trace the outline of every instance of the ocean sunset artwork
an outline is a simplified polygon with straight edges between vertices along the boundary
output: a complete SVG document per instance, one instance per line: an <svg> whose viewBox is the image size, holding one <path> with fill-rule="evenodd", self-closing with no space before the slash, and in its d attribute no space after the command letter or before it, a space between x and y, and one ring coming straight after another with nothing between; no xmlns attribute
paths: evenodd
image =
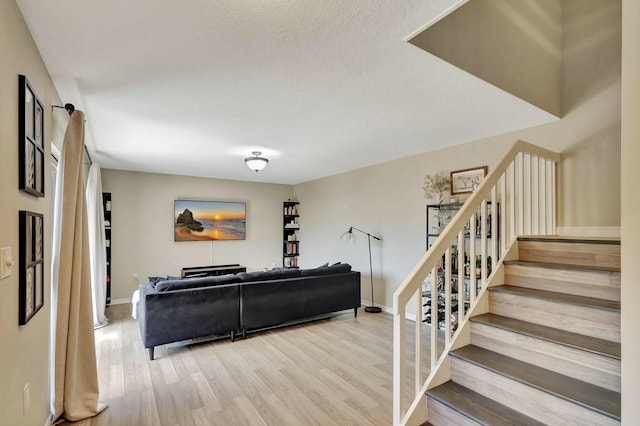
<svg viewBox="0 0 640 426"><path fill-rule="evenodd" d="M241 202L174 200L174 241L204 241L227 240L246 240L246 204Z"/></svg>

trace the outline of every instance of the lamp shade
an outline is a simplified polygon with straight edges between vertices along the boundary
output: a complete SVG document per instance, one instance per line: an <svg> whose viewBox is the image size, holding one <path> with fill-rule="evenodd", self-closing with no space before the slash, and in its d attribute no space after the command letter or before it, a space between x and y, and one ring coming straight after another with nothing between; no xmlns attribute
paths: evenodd
<svg viewBox="0 0 640 426"><path fill-rule="evenodd" d="M348 242L355 243L356 241L356 237L354 233L352 232L352 228L349 228L349 230L344 232L341 236L340 238L345 241L350 241Z"/></svg>
<svg viewBox="0 0 640 426"><path fill-rule="evenodd" d="M253 156L245 158L244 160L246 164L250 169L255 171L256 173L261 170L265 168L269 160L261 156L260 158L261 152L257 151L252 152Z"/></svg>

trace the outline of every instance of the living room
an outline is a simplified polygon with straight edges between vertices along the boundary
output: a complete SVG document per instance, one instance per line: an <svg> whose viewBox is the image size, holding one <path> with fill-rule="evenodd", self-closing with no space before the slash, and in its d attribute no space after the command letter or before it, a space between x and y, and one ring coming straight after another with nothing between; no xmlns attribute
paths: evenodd
<svg viewBox="0 0 640 426"><path fill-rule="evenodd" d="M354 246L340 241L340 235L352 225L381 236L383 241L372 243L375 302L390 313L394 291L424 252L425 202L422 188L425 175L439 171L450 171L485 165L491 170L511 145L520 139L563 153L559 177L558 225L568 233L577 230L603 234L620 233L625 221L633 218L634 207L626 204L635 199L619 171L632 168L637 137L625 134L624 90L625 52L620 46L620 32L626 41L625 14L621 21L618 3L617 13L605 10L590 16L593 27L584 27L563 41L563 105L566 112L562 118L536 127L501 134L300 183L286 184L186 176L140 171L103 169L103 191L113 193L113 300L127 304L141 279L155 275L177 275L182 267L213 264L240 263L255 271L281 264L282 202L292 198L300 201L301 268L311 268L327 262L347 262L363 274L363 303L369 303L368 274L369 263L363 238ZM45 127L51 130L51 139L60 143L66 124L60 112L51 112L50 107L70 100L60 98L15 2L3 2L0 21L4 32L0 46L4 60L0 72L3 83L0 143L3 176L8 183L0 189L3 198L0 246L12 246L15 254L18 246L17 209L35 210L51 218L51 198L33 199L17 191L17 111L17 74L27 74L45 104ZM7 343L1 351L3 385L0 389L2 416L13 424L43 424L48 412L48 350L50 294L45 294L45 308L26 326L17 326L17 278L16 274L1 283L2 310L1 327ZM192 199L246 201L247 205L247 237L246 241L177 243L172 238L172 207L174 199ZM31 385L31 408L27 415L22 414L22 393L25 382ZM628 419L640 418L632 403L622 404ZM623 323L637 324L637 314L626 310ZM637 236L629 232L628 248L635 248ZM594 42L585 46L579 42L594 34ZM51 220L45 220L46 236L51 236ZM628 0L621 3L631 11L638 7ZM262 173L268 177L269 167L279 167L273 160ZM638 276L629 264L629 276ZM638 377L632 368L627 377ZM626 395L635 394L633 384ZM637 333L629 337L635 342Z"/></svg>

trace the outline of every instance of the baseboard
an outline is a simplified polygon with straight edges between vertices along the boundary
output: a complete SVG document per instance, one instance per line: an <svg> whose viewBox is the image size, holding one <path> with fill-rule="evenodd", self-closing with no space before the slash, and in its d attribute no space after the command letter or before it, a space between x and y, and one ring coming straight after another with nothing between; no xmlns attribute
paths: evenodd
<svg viewBox="0 0 640 426"><path fill-rule="evenodd" d="M594 237L615 238L621 238L621 228L618 226L593 227L587 226L582 227L557 227L557 232L559 235L568 236Z"/></svg>
<svg viewBox="0 0 640 426"><path fill-rule="evenodd" d="M131 303L132 299L130 298L124 298L122 299L111 299L110 305L129 304Z"/></svg>
<svg viewBox="0 0 640 426"><path fill-rule="evenodd" d="M391 314L393 314L393 310L392 307L390 307L383 305L378 304L374 304L374 306L381 308L383 312ZM406 312L405 314L405 318L411 321L415 322L416 318L415 314L410 313ZM363 307L366 306L371 306L371 302L367 300L363 299L361 301Z"/></svg>

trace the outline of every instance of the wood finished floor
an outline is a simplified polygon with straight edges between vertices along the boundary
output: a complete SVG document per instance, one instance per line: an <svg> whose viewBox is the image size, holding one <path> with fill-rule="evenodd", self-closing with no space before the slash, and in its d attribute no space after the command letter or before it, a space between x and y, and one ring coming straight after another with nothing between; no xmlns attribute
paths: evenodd
<svg viewBox="0 0 640 426"><path fill-rule="evenodd" d="M188 345L174 344L156 348L156 361L149 361L142 345L137 322L130 317L130 305L116 305L106 309L111 324L96 331L96 347L100 388L100 400L110 406L97 417L79 422L61 424L82 426L207 425L386 425L392 424L392 346L393 320L390 314L370 314L360 311L356 319L352 313L338 315L332 318L248 335L246 340L232 343L227 339ZM413 381L413 367L409 366L405 383L408 395L412 395ZM429 346L422 348L424 360L423 378L428 374ZM413 322L407 322L407 341L412 349ZM409 360L414 358L411 348L406 355ZM430 338L423 338L427 345Z"/></svg>

